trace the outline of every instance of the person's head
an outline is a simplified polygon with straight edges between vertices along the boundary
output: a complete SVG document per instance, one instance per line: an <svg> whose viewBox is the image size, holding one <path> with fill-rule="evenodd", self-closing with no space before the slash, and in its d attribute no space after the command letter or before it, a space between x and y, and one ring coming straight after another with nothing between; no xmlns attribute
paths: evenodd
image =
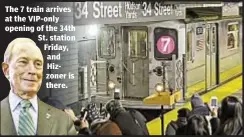
<svg viewBox="0 0 244 137"><path fill-rule="evenodd" d="M188 121L185 132L186 135L209 135L208 127L208 123L207 122L204 118L204 116L200 115L191 115L190 117L189 115Z"/></svg>
<svg viewBox="0 0 244 137"><path fill-rule="evenodd" d="M194 94L191 98L191 105L192 109L191 113L193 114L206 115L204 116L209 115L210 115L210 113L209 109L206 105L202 100L200 96L198 95L200 94Z"/></svg>
<svg viewBox="0 0 244 137"><path fill-rule="evenodd" d="M179 109L177 113L178 113L178 118L182 117L187 118L188 118L189 114L190 114L190 110L187 108L183 108Z"/></svg>
<svg viewBox="0 0 244 137"><path fill-rule="evenodd" d="M197 108L195 107L205 106L205 105L201 98L199 94L195 93L197 94L193 94L191 98L191 105L192 109Z"/></svg>
<svg viewBox="0 0 244 137"><path fill-rule="evenodd" d="M220 118L220 122L225 125L223 132L225 132L225 134L229 135L237 133L240 127L242 127L242 105L238 98L233 96L227 96L222 100L220 112L219 116Z"/></svg>
<svg viewBox="0 0 244 137"><path fill-rule="evenodd" d="M121 102L119 100L113 99L109 101L105 104L105 108L106 110L111 116L112 118L115 114L116 116L116 114L118 111L119 110L124 110L124 109Z"/></svg>
<svg viewBox="0 0 244 137"><path fill-rule="evenodd" d="M43 64L44 62L42 54L40 50L36 45L36 43L32 40L28 38L17 38L10 42L4 54L4 61L2 64L2 69L5 76L9 81L10 83L11 91L23 99L29 99L35 96L40 88L41 86L43 74Z"/></svg>
<svg viewBox="0 0 244 137"><path fill-rule="evenodd" d="M228 96L222 100L220 112L220 116L222 120L226 120L230 118L237 118L242 116L242 105L240 101L238 100L239 99L233 96Z"/></svg>

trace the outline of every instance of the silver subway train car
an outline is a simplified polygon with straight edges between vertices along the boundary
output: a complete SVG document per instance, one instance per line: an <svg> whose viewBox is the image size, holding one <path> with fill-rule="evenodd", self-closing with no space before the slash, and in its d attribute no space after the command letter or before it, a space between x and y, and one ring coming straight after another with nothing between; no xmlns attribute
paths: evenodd
<svg viewBox="0 0 244 137"><path fill-rule="evenodd" d="M142 101L145 97L149 96L155 92L155 85L162 83L163 88L171 90L177 90L182 91L182 96L184 100L190 98L192 94L205 92L220 85L225 82L238 76L242 73L242 16L233 16L223 17L212 8L203 10L198 8L191 8L188 13L185 19L156 21L152 22L122 23L98 25L98 35L93 39L83 41L82 46L78 47L86 54L89 53L90 59L88 67L81 67L79 74L79 88L86 87L82 85L88 76L90 91L86 90L85 97L95 96L97 102L105 102L114 97L115 93L119 92L121 100L125 106L141 108L150 106L143 105ZM96 51L88 52L88 47L92 50L96 49ZM95 46L89 46L93 43ZM79 57L84 55L80 53Z"/></svg>

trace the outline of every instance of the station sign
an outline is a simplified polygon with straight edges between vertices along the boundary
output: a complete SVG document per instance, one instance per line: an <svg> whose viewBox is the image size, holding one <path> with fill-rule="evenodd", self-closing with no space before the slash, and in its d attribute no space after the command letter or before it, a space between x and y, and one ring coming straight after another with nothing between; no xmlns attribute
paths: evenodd
<svg viewBox="0 0 244 137"><path fill-rule="evenodd" d="M153 21L168 20L181 19L185 19L186 15L186 10L185 6L180 6L180 4L164 4L160 2L136 2L138 3L132 2L128 2L117 1L115 2L75 2L73 3L73 7L74 25L98 24L109 24L122 23L145 22Z"/></svg>
<svg viewBox="0 0 244 137"><path fill-rule="evenodd" d="M154 49L154 58L157 60L172 60L172 57L174 53L176 56L176 60L178 57L178 42L177 31L174 29L158 27L159 28L155 28L154 33L154 40L155 44Z"/></svg>

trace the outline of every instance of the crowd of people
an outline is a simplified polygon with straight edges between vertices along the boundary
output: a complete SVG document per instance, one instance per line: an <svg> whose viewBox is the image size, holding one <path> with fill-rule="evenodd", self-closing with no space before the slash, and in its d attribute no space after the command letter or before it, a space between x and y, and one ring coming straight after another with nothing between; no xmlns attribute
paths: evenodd
<svg viewBox="0 0 244 137"><path fill-rule="evenodd" d="M242 135L243 133L242 110L242 102L236 97L232 96L228 96L224 98L221 102L221 105L217 108L211 108L208 104L203 102L201 98L198 94L194 94L191 99L191 103L192 111L187 108L183 108L178 110L178 117L176 121L171 121L168 125L166 131L166 135Z"/></svg>
<svg viewBox="0 0 244 137"><path fill-rule="evenodd" d="M149 135L149 133L146 124L147 121L145 117L138 111L133 109L129 110L125 109L122 105L120 101L116 99L113 99L109 101L102 107L98 108L96 104L92 102L88 104L85 108L81 110L79 117L75 115L72 109L68 108L67 108L59 101L51 98L47 98L42 100L44 101L44 102L65 112L71 117L74 123L76 129L79 134L86 135Z"/></svg>
<svg viewBox="0 0 244 137"><path fill-rule="evenodd" d="M220 107L216 108L211 108L208 103L204 103L201 98L198 94L194 94L191 98L191 104L192 110L186 108L182 108L178 110L178 117L176 121L171 121L168 125L166 131L166 135L242 135L243 131L242 120L242 102L237 98L233 96L228 96L222 100ZM44 100L44 102L64 111L73 119L76 129L79 134L88 135L149 135L149 133L146 125L147 119L138 111L133 109L127 110L124 108L119 100L113 99L109 101L102 107L98 108L95 103L89 103L81 112L78 118L74 113L72 109L66 109L65 106L59 105L63 103L50 99L53 101Z"/></svg>

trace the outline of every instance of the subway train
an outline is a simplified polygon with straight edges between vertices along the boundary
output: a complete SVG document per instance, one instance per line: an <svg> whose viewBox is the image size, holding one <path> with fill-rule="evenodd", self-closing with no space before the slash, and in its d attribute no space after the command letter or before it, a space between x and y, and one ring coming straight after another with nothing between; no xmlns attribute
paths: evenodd
<svg viewBox="0 0 244 137"><path fill-rule="evenodd" d="M185 19L130 23L122 23L102 25L98 27L99 30L96 39L96 46L91 48L96 48L96 52L92 53L94 57L90 58L90 66L80 71L86 72L90 71L90 76L88 79L90 88L87 97L95 96L97 102L104 103L110 99L114 98L114 93L120 93L120 98L125 107L142 108L149 108L153 105L148 106L143 103L143 99L162 89L171 91L176 90L181 92L182 96L182 100L187 100L195 93L204 93L242 74L242 16L230 16L224 17L213 8L192 8L187 10L186 18ZM83 76L87 78L88 74L78 73ZM81 48L85 52L86 50Z"/></svg>

